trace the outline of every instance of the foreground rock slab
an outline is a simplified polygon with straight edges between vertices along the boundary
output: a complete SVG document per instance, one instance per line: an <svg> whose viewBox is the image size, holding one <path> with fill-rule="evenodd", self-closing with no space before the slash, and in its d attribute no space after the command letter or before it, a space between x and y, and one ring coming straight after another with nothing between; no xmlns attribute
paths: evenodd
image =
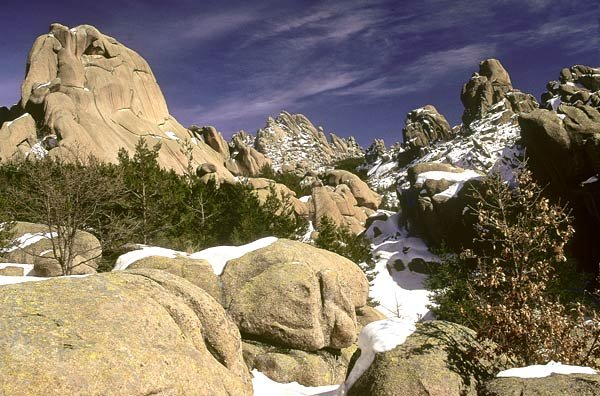
<svg viewBox="0 0 600 396"><path fill-rule="evenodd" d="M590 396L600 395L600 375L580 374L563 375L559 374L555 374L548 377L542 378L497 378L486 384L484 390L479 393L485 396L560 396L567 395Z"/></svg>
<svg viewBox="0 0 600 396"><path fill-rule="evenodd" d="M218 303L206 293L185 280L165 272L153 270L133 270L74 279L66 278L0 287L0 395L252 395L251 375L243 361L239 332Z"/></svg>

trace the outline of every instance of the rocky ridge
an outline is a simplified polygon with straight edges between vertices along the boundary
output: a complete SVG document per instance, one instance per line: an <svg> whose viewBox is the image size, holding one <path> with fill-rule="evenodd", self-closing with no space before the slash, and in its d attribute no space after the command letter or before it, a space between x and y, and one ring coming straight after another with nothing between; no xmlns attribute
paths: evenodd
<svg viewBox="0 0 600 396"><path fill-rule="evenodd" d="M299 114L291 114L283 110L275 119L269 117L265 126L257 131L254 143L254 148L272 160L272 165L275 171L292 172L320 171L330 168L333 163L342 159L360 157L364 156L364 151L352 137L345 139L331 133L328 140L322 127L316 127L306 116Z"/></svg>

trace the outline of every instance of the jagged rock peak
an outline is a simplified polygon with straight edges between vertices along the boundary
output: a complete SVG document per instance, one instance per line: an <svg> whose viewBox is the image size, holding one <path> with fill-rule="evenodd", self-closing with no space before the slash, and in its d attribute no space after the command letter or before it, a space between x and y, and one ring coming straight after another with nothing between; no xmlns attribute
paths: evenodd
<svg viewBox="0 0 600 396"><path fill-rule="evenodd" d="M409 149L418 150L431 144L438 141L444 141L449 140L452 136L452 130L446 118L438 112L436 108L432 105L426 105L426 106L416 109L408 113L405 126L403 130L403 135L404 143Z"/></svg>
<svg viewBox="0 0 600 396"><path fill-rule="evenodd" d="M292 171L297 169L312 170L323 169L335 162L345 158L360 157L364 155L364 151L357 143L353 137L347 138L342 138L332 133L329 140L321 127L317 127L305 116L301 114L292 114L283 110L276 118L269 117L264 128L258 129L254 145L257 150L272 159L274 170Z"/></svg>
<svg viewBox="0 0 600 396"><path fill-rule="evenodd" d="M510 77L507 71L497 59L488 59L479 63L479 73L474 73L470 80L463 87L461 93L461 100L465 109L462 118L463 124L466 130L473 129L471 124L475 121L482 121L490 111L498 113L498 108L501 107L504 114L503 119L496 123L503 123L507 121L512 114L531 111L538 107L537 103L532 95L526 94L513 88ZM506 113L505 109L510 111Z"/></svg>
<svg viewBox="0 0 600 396"><path fill-rule="evenodd" d="M482 118L493 105L499 102L505 97L506 93L513 88L508 73L497 59L489 59L480 62L479 69L479 73L474 73L470 80L463 86L461 94L461 100L465 108L462 118L464 124L468 125L476 119Z"/></svg>
<svg viewBox="0 0 600 396"><path fill-rule="evenodd" d="M19 154L28 155L37 151L43 155L60 156L67 159L92 154L102 161L116 162L118 150L122 147L132 153L139 138L146 137L151 145L162 142L158 160L161 166L182 172L186 169L187 160L181 149L182 143L194 135L170 115L165 100L148 63L137 53L91 25L83 25L72 28L56 23L51 25L49 33L40 36L36 39L28 56L26 78L22 84L20 105L25 113L19 122L5 123L0 133L3 142L27 142L16 147L11 144L1 144L0 157L7 159ZM222 165L222 157L202 141L195 139L193 143L193 156L198 165L204 163L216 164L221 177L233 177ZM48 152L39 150L40 140L50 135L57 141ZM13 139L14 135L19 135L19 139Z"/></svg>

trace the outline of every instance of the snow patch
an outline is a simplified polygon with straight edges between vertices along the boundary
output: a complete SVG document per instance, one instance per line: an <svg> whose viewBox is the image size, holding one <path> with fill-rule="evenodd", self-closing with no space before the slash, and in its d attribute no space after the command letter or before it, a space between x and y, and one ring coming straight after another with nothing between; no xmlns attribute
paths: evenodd
<svg viewBox="0 0 600 396"><path fill-rule="evenodd" d="M338 395L344 395L371 365L375 357L376 353L381 353L389 351L402 344L406 341L407 338L417 329L412 321L398 318L391 319L381 320L370 323L363 328L358 339L358 346L361 350L361 354L347 378L345 382L340 388Z"/></svg>
<svg viewBox="0 0 600 396"><path fill-rule="evenodd" d="M170 131L167 131L163 133L170 139L176 141L180 140L179 138L174 132Z"/></svg>
<svg viewBox="0 0 600 396"><path fill-rule="evenodd" d="M252 372L253 377L252 381L254 393L255 396L310 396L314 395L327 396L335 396L337 393L338 385L334 385L315 387L308 387L301 385L296 382L288 383L279 383L272 380L258 370L254 369Z"/></svg>
<svg viewBox="0 0 600 396"><path fill-rule="evenodd" d="M203 259L208 261L211 265L216 275L221 275L227 262L230 260L236 259L248 253L269 246L279 239L275 237L266 237L245 245L239 246L220 246L209 248L199 252L190 255L189 257L193 259Z"/></svg>
<svg viewBox="0 0 600 396"><path fill-rule="evenodd" d="M40 241L44 239L48 239L53 238L59 235L56 233L35 233L33 234L29 233L25 233L14 240L10 247L6 248L0 249L0 252L5 253L11 252L19 249L23 249Z"/></svg>
<svg viewBox="0 0 600 396"><path fill-rule="evenodd" d="M119 256L113 269L113 271L124 270L128 267L135 262L148 257L155 256L171 258L175 258L182 255L187 255L187 254L169 249L159 247L140 245L141 249L132 251Z"/></svg>
<svg viewBox="0 0 600 396"><path fill-rule="evenodd" d="M17 267L22 268L24 272L24 276L28 276L33 270L34 266L30 264L10 263L0 263L0 269L3 269L7 267Z"/></svg>
<svg viewBox="0 0 600 396"><path fill-rule="evenodd" d="M564 365L558 362L551 361L545 365L533 365L525 367L515 368L510 369L499 372L496 377L540 378L547 377L553 374L563 374L567 375L572 374L598 374L595 370L589 367L576 366L568 365Z"/></svg>

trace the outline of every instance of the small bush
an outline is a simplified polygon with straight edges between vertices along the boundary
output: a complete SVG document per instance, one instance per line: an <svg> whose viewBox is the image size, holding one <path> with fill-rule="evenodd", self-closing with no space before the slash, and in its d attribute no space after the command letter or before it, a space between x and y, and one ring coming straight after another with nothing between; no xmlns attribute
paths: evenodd
<svg viewBox="0 0 600 396"><path fill-rule="evenodd" d="M477 235L470 249L464 249L459 255L447 255L447 260L431 279L429 286L434 289L435 312L442 318L459 322L477 330L479 338L493 341L497 346L496 353L510 355L520 364L545 363L552 360L573 364L589 364L600 355L598 315L564 290L573 287L566 283L574 278L564 276L573 271L565 253L566 246L574 231L570 223L571 219L564 207L552 204L542 194L542 189L534 182L529 171L525 170L517 178L517 186L512 190L500 177L490 177L479 190L472 192L478 203L474 209L477 215L475 227Z"/></svg>

